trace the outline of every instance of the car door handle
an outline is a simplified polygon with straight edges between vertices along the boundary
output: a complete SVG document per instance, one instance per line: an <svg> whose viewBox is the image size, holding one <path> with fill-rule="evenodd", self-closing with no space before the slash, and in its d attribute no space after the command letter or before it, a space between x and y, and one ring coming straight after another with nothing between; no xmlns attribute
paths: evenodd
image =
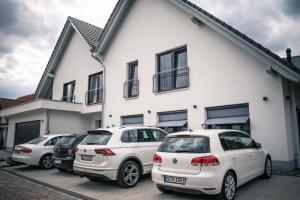
<svg viewBox="0 0 300 200"><path fill-rule="evenodd" d="M248 157L252 157L253 155L252 154L248 154Z"/></svg>
<svg viewBox="0 0 300 200"><path fill-rule="evenodd" d="M237 158L236 157L232 157L232 160L236 160Z"/></svg>

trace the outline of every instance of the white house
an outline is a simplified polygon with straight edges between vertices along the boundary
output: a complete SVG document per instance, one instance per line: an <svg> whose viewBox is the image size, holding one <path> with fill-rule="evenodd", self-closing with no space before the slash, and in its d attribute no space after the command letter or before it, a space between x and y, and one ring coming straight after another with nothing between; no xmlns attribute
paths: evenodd
<svg viewBox="0 0 300 200"><path fill-rule="evenodd" d="M101 126L101 121L102 101L103 97L102 88L103 70L98 61L91 56L91 50L95 48L95 44L101 33L102 29L74 18L69 17L66 22L59 38L35 93L34 100L23 104L7 108L2 110L0 116L8 118L8 133L7 146L10 150L14 145L19 144L41 135L48 134L63 133L61 134L85 132Z"/></svg>
<svg viewBox="0 0 300 200"><path fill-rule="evenodd" d="M217 128L226 128L244 130L271 152L275 170L288 171L300 166L299 124L300 120L300 69L293 64L289 55L287 60L282 59L264 47L210 14L186 0L121 0L117 4L104 29L91 37L89 31L92 26L72 18L68 20L35 94L35 102L3 110L0 114L9 118L9 131L11 148L14 143L13 137L16 124L21 121L32 121L34 117L42 120L40 134L75 132L85 131L94 128L101 123L103 127L138 124L146 126L158 126L170 132L188 129ZM93 38L93 43L88 42L88 38ZM92 74L98 74L95 78Z"/></svg>

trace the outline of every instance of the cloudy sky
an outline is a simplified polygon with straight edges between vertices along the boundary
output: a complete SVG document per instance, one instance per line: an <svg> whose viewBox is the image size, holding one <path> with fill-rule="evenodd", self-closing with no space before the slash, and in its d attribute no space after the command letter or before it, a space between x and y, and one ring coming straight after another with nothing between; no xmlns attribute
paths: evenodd
<svg viewBox="0 0 300 200"><path fill-rule="evenodd" d="M118 0L11 0L0 0L0 97L14 98L34 92L65 22L68 16L72 16L103 28L117 1ZM280 56L285 56L285 49L289 46L292 50L293 55L300 55L300 0L191 0L204 9L213 14L272 50Z"/></svg>

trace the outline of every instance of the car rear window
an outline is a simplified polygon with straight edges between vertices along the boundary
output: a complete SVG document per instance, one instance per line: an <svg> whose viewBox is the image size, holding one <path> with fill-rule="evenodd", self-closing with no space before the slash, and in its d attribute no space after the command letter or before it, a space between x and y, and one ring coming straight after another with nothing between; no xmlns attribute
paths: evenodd
<svg viewBox="0 0 300 200"><path fill-rule="evenodd" d="M107 131L90 131L83 141L82 140L81 144L86 145L106 145L110 139L112 135L113 134Z"/></svg>
<svg viewBox="0 0 300 200"><path fill-rule="evenodd" d="M76 139L76 137L74 136L66 136L62 137L58 142L57 145L71 146Z"/></svg>
<svg viewBox="0 0 300 200"><path fill-rule="evenodd" d="M40 143L46 139L48 138L45 137L40 137L36 138L28 142L28 144L34 144L35 145Z"/></svg>
<svg viewBox="0 0 300 200"><path fill-rule="evenodd" d="M160 147L159 146L158 152L180 153L210 153L210 142L208 137L202 136L170 136L172 137L167 137Z"/></svg>

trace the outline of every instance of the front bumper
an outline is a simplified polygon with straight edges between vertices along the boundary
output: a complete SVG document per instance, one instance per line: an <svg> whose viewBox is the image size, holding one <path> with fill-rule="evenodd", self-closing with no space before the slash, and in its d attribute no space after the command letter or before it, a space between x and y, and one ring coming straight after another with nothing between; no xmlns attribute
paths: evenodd
<svg viewBox="0 0 300 200"><path fill-rule="evenodd" d="M218 194L222 191L221 190L223 179L222 177L218 177L215 173L200 173L196 175L185 174L181 174L166 172L160 171L158 167L154 167L152 170L152 179L155 183L159 185L164 186L168 189L178 191L188 191L186 192L194 191L191 193L199 193L210 194L215 195L213 194ZM163 177L164 176L165 176L186 177L186 184L184 185L164 182Z"/></svg>
<svg viewBox="0 0 300 200"><path fill-rule="evenodd" d="M79 166L81 165L77 163L74 163L73 168L73 172L74 172L80 176L83 177L94 177L102 179L111 180L116 180L117 174L117 169L97 169L83 166Z"/></svg>

